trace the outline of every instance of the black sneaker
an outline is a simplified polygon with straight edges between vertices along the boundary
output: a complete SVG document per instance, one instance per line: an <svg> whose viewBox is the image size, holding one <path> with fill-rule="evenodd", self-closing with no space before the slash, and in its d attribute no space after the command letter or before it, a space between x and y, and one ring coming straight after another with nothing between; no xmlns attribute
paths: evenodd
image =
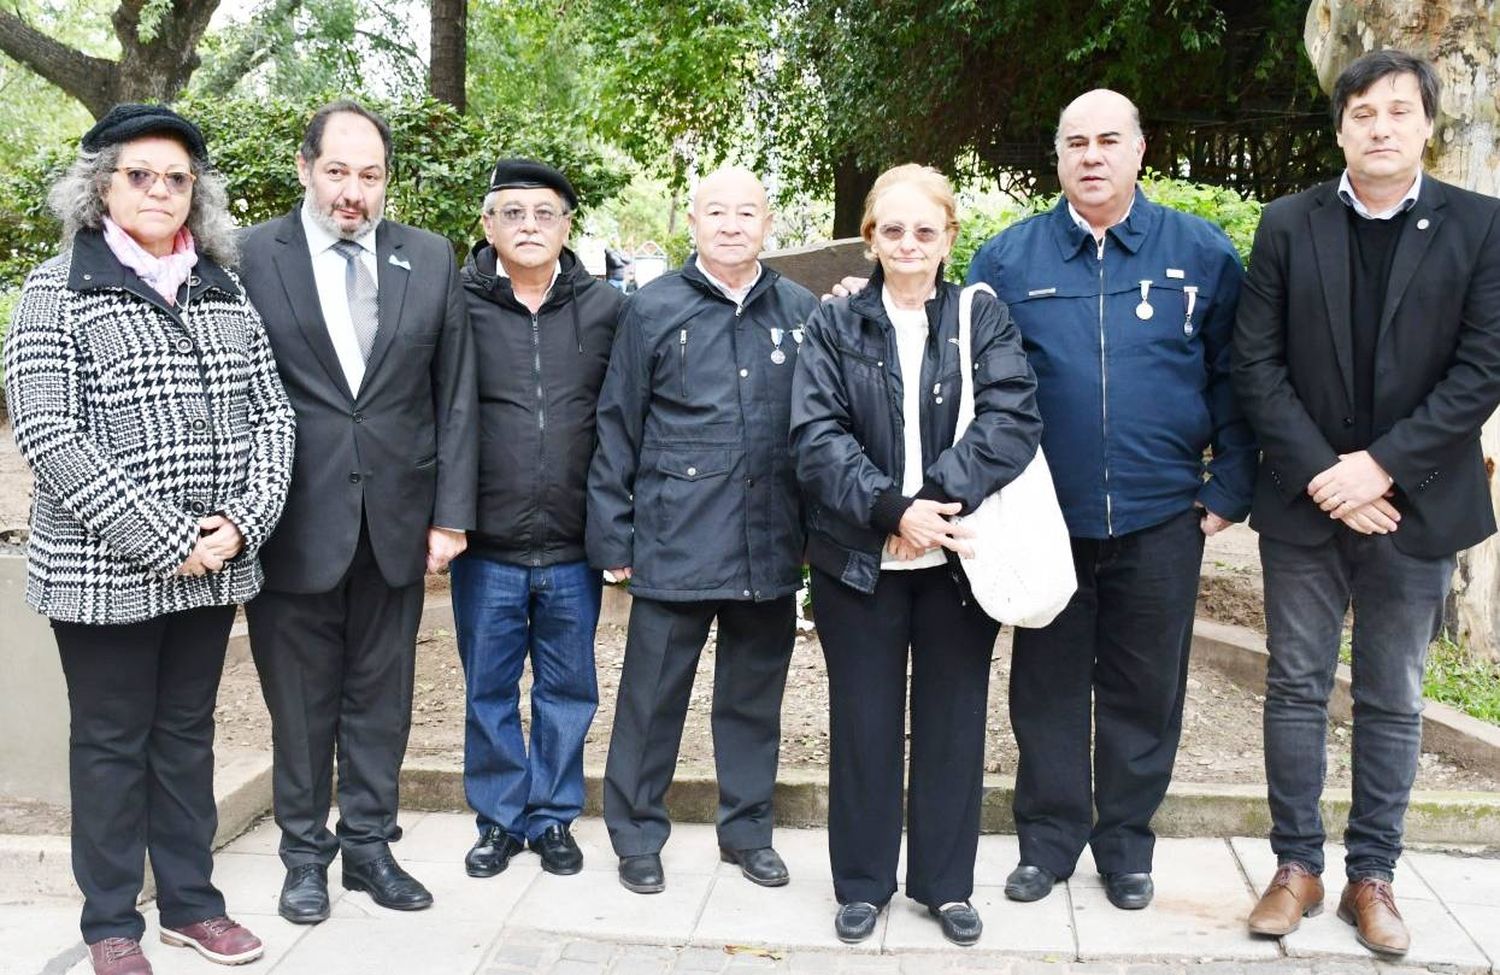
<svg viewBox="0 0 1500 975"><path fill-rule="evenodd" d="M576 842L571 836L568 824L552 825L539 836L528 841L528 847L539 855L544 871L556 875L573 875L581 870L583 862L582 853Z"/></svg>

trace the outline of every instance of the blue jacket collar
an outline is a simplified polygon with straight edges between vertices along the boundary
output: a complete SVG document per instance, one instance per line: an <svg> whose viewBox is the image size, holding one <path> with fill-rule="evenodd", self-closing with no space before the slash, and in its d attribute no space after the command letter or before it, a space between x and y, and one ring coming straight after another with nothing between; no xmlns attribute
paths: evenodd
<svg viewBox="0 0 1500 975"><path fill-rule="evenodd" d="M1159 217L1160 206L1151 202L1142 190L1137 186L1131 209L1125 220L1109 229L1106 233L1130 253L1135 254L1144 243L1149 231ZM1061 257L1064 261L1071 260L1084 250L1085 245L1094 246L1094 238L1072 219L1065 196L1060 197L1048 216Z"/></svg>

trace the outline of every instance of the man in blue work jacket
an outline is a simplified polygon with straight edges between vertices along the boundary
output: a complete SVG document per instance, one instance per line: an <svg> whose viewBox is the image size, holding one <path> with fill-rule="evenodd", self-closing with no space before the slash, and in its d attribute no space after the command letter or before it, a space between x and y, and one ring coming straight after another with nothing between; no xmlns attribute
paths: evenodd
<svg viewBox="0 0 1500 975"><path fill-rule="evenodd" d="M1096 89L1077 98L1061 113L1056 144L1063 197L1054 208L1010 227L981 247L970 266L969 282L986 282L1009 305L1035 372L1045 448L1072 541L1079 590L1062 614L1047 628L1015 632L1010 685L1010 713L1020 752L1014 803L1021 862L1007 879L1006 896L1025 902L1039 899L1072 873L1085 845L1090 846L1110 902L1120 909L1141 909L1151 902L1154 835L1149 824L1168 786L1179 741L1192 627L1204 539L1248 514L1256 459L1255 443L1230 388L1231 336L1243 270L1229 239L1207 221L1152 203L1135 186L1145 147L1136 106L1119 93ZM1091 774L1090 716L1095 730Z"/></svg>

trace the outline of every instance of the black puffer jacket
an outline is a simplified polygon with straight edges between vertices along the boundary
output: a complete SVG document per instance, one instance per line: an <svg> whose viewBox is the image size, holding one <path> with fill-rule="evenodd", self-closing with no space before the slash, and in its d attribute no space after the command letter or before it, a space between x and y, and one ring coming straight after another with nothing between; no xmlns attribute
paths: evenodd
<svg viewBox="0 0 1500 975"><path fill-rule="evenodd" d="M866 288L852 297L825 302L810 319L794 383L790 441L807 510L809 562L866 594L875 590L885 538L895 532L912 499L900 494L904 475L903 391L895 335L881 299L882 277L878 268ZM920 414L924 485L917 497L961 502L965 514L1017 476L1033 458L1042 430L1035 400L1035 379L1006 306L988 294L978 293L971 308L976 418L957 445L953 441L960 395L960 357L957 345L960 288L943 282L926 308L930 329L921 372Z"/></svg>
<svg viewBox="0 0 1500 975"><path fill-rule="evenodd" d="M562 251L560 275L536 315L514 297L509 279L496 272L496 252L487 242L475 244L462 271L476 355L480 417L480 440L477 530L469 534L469 551L501 561L535 567L584 559L587 472L594 449L596 404L606 369L622 294L591 277L570 250Z"/></svg>
<svg viewBox="0 0 1500 975"><path fill-rule="evenodd" d="M683 269L650 282L626 303L599 407L599 445L589 478L588 553L596 568L633 567L632 594L667 601L722 599L771 600L798 590L804 542L797 488L787 442L792 377L804 324L818 303L810 292L767 268L739 308L701 275L691 257ZM774 362L773 328L780 339L781 363Z"/></svg>

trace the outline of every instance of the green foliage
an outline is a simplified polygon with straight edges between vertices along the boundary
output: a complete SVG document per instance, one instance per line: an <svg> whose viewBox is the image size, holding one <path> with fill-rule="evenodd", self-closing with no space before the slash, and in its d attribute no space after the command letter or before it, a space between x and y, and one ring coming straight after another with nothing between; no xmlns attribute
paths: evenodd
<svg viewBox="0 0 1500 975"><path fill-rule="evenodd" d="M1500 725L1500 662L1476 658L1444 634L1428 648L1423 691L1426 698L1453 706L1481 720Z"/></svg>
<svg viewBox="0 0 1500 975"><path fill-rule="evenodd" d="M443 234L461 251L477 237L478 214L490 170L499 153L533 155L553 162L568 173L585 208L611 198L628 180L625 173L588 147L572 143L556 131L521 130L512 119L457 114L450 106L425 98L384 105L372 103L392 124L395 162L388 194L389 216ZM215 164L228 181L231 211L242 227L288 212L304 194L296 176L295 155L307 119L327 97L295 99L187 99L177 107L201 126ZM74 144L68 143L44 151L0 175L0 284L17 284L30 269L56 251L58 227L44 205L47 189L74 155Z"/></svg>

